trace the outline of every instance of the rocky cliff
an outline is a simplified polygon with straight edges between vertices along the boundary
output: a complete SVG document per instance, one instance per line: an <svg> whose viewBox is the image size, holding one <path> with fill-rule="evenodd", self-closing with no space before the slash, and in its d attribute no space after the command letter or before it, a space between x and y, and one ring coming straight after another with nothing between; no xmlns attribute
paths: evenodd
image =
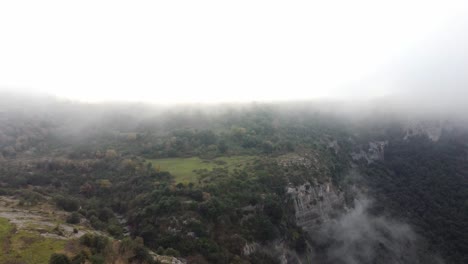
<svg viewBox="0 0 468 264"><path fill-rule="evenodd" d="M308 182L302 185L294 187L288 187L287 192L290 194L294 204L296 221L297 225L308 231L312 231L318 228L322 224L328 221L336 216L337 212L344 210L345 206L343 193L338 190L330 183L320 184Z"/></svg>

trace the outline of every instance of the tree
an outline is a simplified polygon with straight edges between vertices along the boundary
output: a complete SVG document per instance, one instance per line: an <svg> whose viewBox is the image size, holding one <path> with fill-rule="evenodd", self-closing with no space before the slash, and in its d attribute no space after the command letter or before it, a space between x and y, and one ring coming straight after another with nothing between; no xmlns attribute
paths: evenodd
<svg viewBox="0 0 468 264"><path fill-rule="evenodd" d="M69 264L71 263L69 258L66 255L62 254L55 253L53 254L52 254L49 260L49 264Z"/></svg>
<svg viewBox="0 0 468 264"><path fill-rule="evenodd" d="M118 155L117 151L113 149L108 149L105 154L105 158L108 159L113 159L117 157Z"/></svg>
<svg viewBox="0 0 468 264"><path fill-rule="evenodd" d="M76 212L74 212L68 216L66 220L67 223L72 224L78 224L80 221L80 217L78 213Z"/></svg>
<svg viewBox="0 0 468 264"><path fill-rule="evenodd" d="M220 153L225 154L227 152L228 148L226 141L222 140L224 141L220 141L218 145L218 149Z"/></svg>
<svg viewBox="0 0 468 264"><path fill-rule="evenodd" d="M90 197L94 192L94 187L90 184L88 183L86 183L80 186L80 193L81 193L87 197Z"/></svg>
<svg viewBox="0 0 468 264"><path fill-rule="evenodd" d="M270 219L273 223L278 224L281 220L283 216L283 210L281 204L275 199L273 197L267 196L264 203L264 211L265 213Z"/></svg>
<svg viewBox="0 0 468 264"><path fill-rule="evenodd" d="M102 179L98 181L98 184L100 188L107 189L111 187L112 185L111 181L108 179Z"/></svg>
<svg viewBox="0 0 468 264"><path fill-rule="evenodd" d="M201 144L205 145L206 146L216 143L217 138L213 131L209 130L204 130L206 131L202 131L198 132L197 136Z"/></svg>
<svg viewBox="0 0 468 264"><path fill-rule="evenodd" d="M79 203L76 199L64 197L62 196L58 196L55 198L56 204L59 208L65 209L63 210L70 212L75 211L79 209Z"/></svg>

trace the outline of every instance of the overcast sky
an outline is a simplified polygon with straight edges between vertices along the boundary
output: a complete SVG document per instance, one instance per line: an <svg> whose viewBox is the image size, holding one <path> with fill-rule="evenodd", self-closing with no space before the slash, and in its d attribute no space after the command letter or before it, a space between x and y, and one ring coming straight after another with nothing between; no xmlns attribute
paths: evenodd
<svg viewBox="0 0 468 264"><path fill-rule="evenodd" d="M179 102L260 101L323 98L372 98L401 92L418 87L414 92L432 81L431 77L439 71L438 62L447 60L454 63L449 68L461 73L454 77L465 79L466 57L461 56L466 46L456 45L465 34L464 28L468 11L468 1L271 1L240 0L232 1L96 1L15 1L0 1L0 89L37 91L74 99L90 101L149 101L158 103ZM446 84L442 82L430 89L438 91ZM461 84L446 76L461 90Z"/></svg>

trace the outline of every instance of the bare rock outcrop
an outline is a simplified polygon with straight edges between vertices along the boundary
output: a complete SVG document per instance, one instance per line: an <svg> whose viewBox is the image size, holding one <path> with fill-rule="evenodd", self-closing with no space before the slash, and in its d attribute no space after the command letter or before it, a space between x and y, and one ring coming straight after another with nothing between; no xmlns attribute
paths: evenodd
<svg viewBox="0 0 468 264"><path fill-rule="evenodd" d="M296 221L297 225L308 231L314 230L324 223L327 222L334 217L337 213L345 208L344 197L343 193L336 189L331 183L319 184L312 184L308 182L302 185L294 187L288 187L287 192L290 194L294 204Z"/></svg>
<svg viewBox="0 0 468 264"><path fill-rule="evenodd" d="M356 152L351 152L351 156L355 161L360 160L366 160L368 164L369 164L375 161L381 160L381 161L385 159L385 148L388 143L388 141L372 141L368 143L368 148L365 150L362 149Z"/></svg>

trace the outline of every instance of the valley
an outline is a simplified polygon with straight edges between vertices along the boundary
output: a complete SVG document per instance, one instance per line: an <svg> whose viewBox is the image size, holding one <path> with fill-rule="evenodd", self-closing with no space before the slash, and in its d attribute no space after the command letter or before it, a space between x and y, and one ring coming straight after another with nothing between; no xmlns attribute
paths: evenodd
<svg viewBox="0 0 468 264"><path fill-rule="evenodd" d="M2 245L0 263L37 264L63 260L73 264L94 263L235 263L239 264L258 263L304 264L309 263L464 263L468 230L466 223L468 130L452 122L446 129L440 127L440 122L424 122L424 126L408 126L408 121L397 116L387 120L373 114L362 120L351 120L344 114L322 112L300 106L292 106L286 111L278 105L255 105L237 109L227 108L215 115L197 108L178 112L160 112L142 107L132 110L118 105L105 110L51 101L52 108L33 108L27 114L10 109L7 115L0 116L0 234Z"/></svg>

